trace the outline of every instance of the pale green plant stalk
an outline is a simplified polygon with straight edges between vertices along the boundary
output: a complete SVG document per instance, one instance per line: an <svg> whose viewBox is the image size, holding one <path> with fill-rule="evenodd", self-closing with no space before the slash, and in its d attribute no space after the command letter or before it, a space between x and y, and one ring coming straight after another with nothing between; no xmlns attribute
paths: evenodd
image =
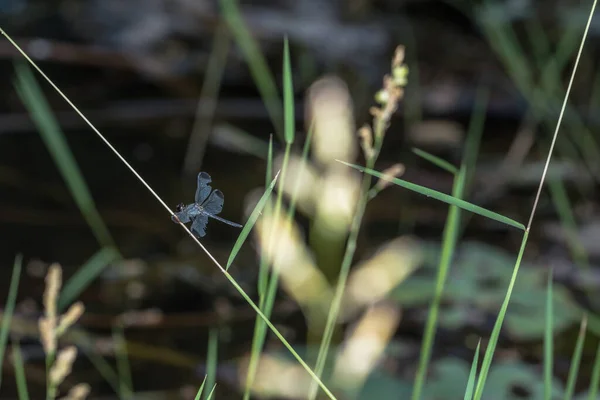
<svg viewBox="0 0 600 400"><path fill-rule="evenodd" d="M13 344L12 353L17 389L19 400L29 400L29 396L28 392L27 383L24 364L23 362L21 350L19 343Z"/></svg>
<svg viewBox="0 0 600 400"><path fill-rule="evenodd" d="M289 161L295 136L295 118L293 85L289 45L287 36L284 40L283 78L284 138L286 144L281 169L280 190L278 190L274 213L274 218L272 223L276 225L282 211L283 203L283 189ZM254 333L252 350L249 362L244 398L246 400L250 398L250 391L256 375L256 371L264 343L266 334L265 324L261 321L257 319ZM260 297L260 305L266 316L270 317L275 300L278 284L278 272L275 268L268 276L265 269L262 276L269 277L265 295ZM275 229L271 229L270 247L274 246L275 240ZM265 263L261 263L261 268L269 266Z"/></svg>
<svg viewBox="0 0 600 400"><path fill-rule="evenodd" d="M208 348L206 360L207 370L206 382L209 387L215 388L216 384L216 377L218 361L218 348L219 328L212 328L209 332L208 344ZM209 400L212 395L212 391L205 394L205 400Z"/></svg>
<svg viewBox="0 0 600 400"><path fill-rule="evenodd" d="M553 283L552 279L553 275L551 270L547 282L546 307L546 312L544 336L544 400L551 400L553 377L553 300Z"/></svg>
<svg viewBox="0 0 600 400"><path fill-rule="evenodd" d="M210 135L210 130L212 119L216 109L218 96L231 43L231 38L224 24L219 24L215 32L211 54L208 61L204 80L198 102L194 123L192 127L187 150L184 160L184 169L187 174L195 174L200 167L203 159L207 141Z"/></svg>
<svg viewBox="0 0 600 400"><path fill-rule="evenodd" d="M425 327L420 356L412 397L413 400L419 400L424 386L436 333L439 310L445 284L460 231L461 212L459 207L451 205L449 211L443 235L442 251L439 263L434 296ZM468 143L478 145L480 137L484 129L485 113L487 102L487 92L485 96L480 92L476 108L471 121L468 137ZM453 185L452 196L457 199L463 198L467 179L467 164L470 160L468 156L477 153L478 149L473 145L468 145L465 149L465 154L460 168L455 176ZM474 160L470 163L474 164Z"/></svg>
<svg viewBox="0 0 600 400"><path fill-rule="evenodd" d="M567 380L567 385L564 398L566 400L571 400L573 396L578 375L585 338L587 323L587 316L584 315L580 325L580 328L573 356L571 361L571 365L569 370L569 374Z"/></svg>
<svg viewBox="0 0 600 400"><path fill-rule="evenodd" d="M299 355L268 318L235 280L197 238L193 234L182 222L178 223L205 253L243 298L265 322L267 325L300 364L318 384L328 397L334 399L335 397L332 393L309 366ZM115 155L136 177L156 199L168 212L171 218L174 214L164 201L141 176L114 147L59 88L52 81L22 49L12 39L4 30L0 28L0 32L38 72L74 110Z"/></svg>
<svg viewBox="0 0 600 400"><path fill-rule="evenodd" d="M22 261L23 257L19 254L15 258L12 275L7 298L5 303L3 316L0 326L0 389L2 384L2 372L4 356L8 340L12 318L15 306L22 267Z"/></svg>
<svg viewBox="0 0 600 400"><path fill-rule="evenodd" d="M127 343L125 337L123 324L119 321L113 328L112 337L113 335L113 341L116 345L115 350L116 365L119 378L119 393L121 398L128 399L133 398L133 382L131 374L131 369L128 356Z"/></svg>
<svg viewBox="0 0 600 400"><path fill-rule="evenodd" d="M472 399L475 382L475 380L477 373L477 366L479 359L479 354L480 350L481 340L479 340L476 349L473 360L465 393L464 400L470 400Z"/></svg>

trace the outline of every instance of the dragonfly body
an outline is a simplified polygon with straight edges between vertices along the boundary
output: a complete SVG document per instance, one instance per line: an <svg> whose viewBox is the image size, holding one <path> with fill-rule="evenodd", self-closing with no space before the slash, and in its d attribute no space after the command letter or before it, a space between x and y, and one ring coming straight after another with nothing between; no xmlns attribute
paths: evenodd
<svg viewBox="0 0 600 400"><path fill-rule="evenodd" d="M173 222L178 223L180 222L185 223L192 222L191 230L196 236L203 237L206 233L206 227L209 218L215 219L234 227L241 227L241 225L217 216L222 210L224 202L224 194L219 190L213 190L209 184L212 180L209 174L201 171L198 175L195 201L189 205L179 204L177 207L176 212L172 217Z"/></svg>

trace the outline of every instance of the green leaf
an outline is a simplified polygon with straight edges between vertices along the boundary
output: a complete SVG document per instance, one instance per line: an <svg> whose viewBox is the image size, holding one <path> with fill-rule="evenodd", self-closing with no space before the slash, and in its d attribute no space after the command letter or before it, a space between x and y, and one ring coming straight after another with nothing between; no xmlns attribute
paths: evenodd
<svg viewBox="0 0 600 400"><path fill-rule="evenodd" d="M208 346L206 363L207 365L207 374L206 381L209 387L212 386L213 388L210 393L206 393L205 400L210 400L211 397L214 390L217 371L218 357L218 342L219 332L218 328L213 328L209 330Z"/></svg>
<svg viewBox="0 0 600 400"><path fill-rule="evenodd" d="M464 400L471 400L473 396L474 386L477 370L481 340L479 340L476 349L468 379L467 386L465 393Z"/></svg>
<svg viewBox="0 0 600 400"><path fill-rule="evenodd" d="M121 258L121 256L113 247L108 247L100 250L84 263L78 270L66 283L60 294L58 305L59 312L62 311L80 295L102 271L108 264Z"/></svg>
<svg viewBox="0 0 600 400"><path fill-rule="evenodd" d="M59 126L32 72L27 65L19 63L15 66L17 79L15 85L16 90L21 100L26 107L54 161L67 185L76 203L99 243L106 247L115 247L115 242L96 207L94 201L80 169L62 131Z"/></svg>
<svg viewBox="0 0 600 400"><path fill-rule="evenodd" d="M19 400L29 400L29 396L28 391L25 370L20 347L18 343L13 344L12 352L14 369L15 373L15 377L18 395Z"/></svg>
<svg viewBox="0 0 600 400"><path fill-rule="evenodd" d="M252 76L269 114L272 122L276 129L276 133L282 140L283 129L281 125L282 117L282 111L277 88L274 77L268 66L265 58L260 49L259 45L247 27L242 17L236 0L220 0L222 14L230 29L239 47L242 51L246 59Z"/></svg>
<svg viewBox="0 0 600 400"><path fill-rule="evenodd" d="M237 240L233 247L227 262L226 270L230 267L240 250L255 224L267 202L272 192L278 178L279 172L272 181L268 188L265 191L258 202L239 235Z"/></svg>
<svg viewBox="0 0 600 400"><path fill-rule="evenodd" d="M426 196L431 197L451 205L454 205L463 209L517 228L525 231L525 226L521 223L520 223L500 214L493 212L473 204L446 194L427 188L423 186L411 183L407 181L396 178L392 178L377 171L354 164L351 164L340 160L336 160L339 162L353 168L371 175L391 182L397 185Z"/></svg>
<svg viewBox="0 0 600 400"><path fill-rule="evenodd" d="M447 171L454 175L458 173L458 169L453 165L447 161L442 159L441 158L424 151L417 148L413 148L412 151L418 156L430 162L438 167Z"/></svg>
<svg viewBox="0 0 600 400"><path fill-rule="evenodd" d="M287 35L284 40L284 50L283 73L283 96L284 118L284 134L286 144L291 144L294 142L295 130L295 112L293 84L290 58L289 45Z"/></svg>
<svg viewBox="0 0 600 400"><path fill-rule="evenodd" d="M580 329L573 356L568 376L564 399L568 400L572 399L574 392L579 370L585 337L587 322L586 316L584 316L581 322Z"/></svg>
<svg viewBox="0 0 600 400"><path fill-rule="evenodd" d="M552 271L548 276L546 296L546 312L544 336L544 399L550 399L551 395L553 376L553 300L553 290Z"/></svg>
<svg viewBox="0 0 600 400"><path fill-rule="evenodd" d="M0 328L0 388L2 383L2 370L5 351L11 324L12 316L14 311L22 266L22 255L18 254L15 258L13 266L13 271L9 288L9 291L3 312L3 316Z"/></svg>

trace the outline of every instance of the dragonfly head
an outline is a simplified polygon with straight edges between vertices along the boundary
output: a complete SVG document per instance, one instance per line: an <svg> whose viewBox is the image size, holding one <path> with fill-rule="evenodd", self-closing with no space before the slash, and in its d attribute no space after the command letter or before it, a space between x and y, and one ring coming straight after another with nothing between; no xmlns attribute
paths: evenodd
<svg viewBox="0 0 600 400"><path fill-rule="evenodd" d="M185 205L183 203L179 203L176 207L176 212L180 212L184 209Z"/></svg>

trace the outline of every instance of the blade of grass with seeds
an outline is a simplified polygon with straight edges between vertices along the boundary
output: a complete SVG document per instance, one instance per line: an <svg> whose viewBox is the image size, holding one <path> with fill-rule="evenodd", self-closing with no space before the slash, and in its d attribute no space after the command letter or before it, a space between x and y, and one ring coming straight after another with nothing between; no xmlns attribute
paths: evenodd
<svg viewBox="0 0 600 400"><path fill-rule="evenodd" d="M272 73L270 70L257 42L247 27L243 19L236 0L220 0L222 14L245 57L256 86L258 89L269 114L277 135L283 141L282 110L276 83Z"/></svg>
<svg viewBox="0 0 600 400"><path fill-rule="evenodd" d="M397 185L418 193L438 200L474 213L519 229L524 230L525 226L521 223L502 215L483 208L465 201L429 188L396 178L392 178L372 169L349 163L339 160L337 161L360 171L379 178L387 180Z"/></svg>
<svg viewBox="0 0 600 400"><path fill-rule="evenodd" d="M360 229L369 199L369 191L371 184L371 175L364 174L361 184L358 199L355 205L353 217L349 229L344 252L336 282L334 294L327 315L325 327L319 347L317 359L315 365L315 375L319 377L323 374L334 334L340 314L345 290L350 273L350 269L355 255ZM381 151L386 133L394 110L403 96L408 74L408 68L404 62L405 57L404 46L398 46L392 59L390 76L394 75L394 79L386 78L387 84L375 94L376 101L382 106L375 114L371 126L373 141L371 154L366 157L365 164L368 169L373 168ZM317 397L317 385L311 384L308 399L313 400ZM384 98L388 100L379 101Z"/></svg>
<svg viewBox="0 0 600 400"><path fill-rule="evenodd" d="M29 396L26 377L24 364L23 362L21 349L19 343L15 342L12 347L12 358L14 367L17 390L19 400L29 400Z"/></svg>
<svg viewBox="0 0 600 400"><path fill-rule="evenodd" d="M42 91L28 66L20 62L15 65L16 77L15 88L21 100L26 107L51 155L79 208L99 243L105 247L116 247L115 242L96 207L93 198L65 137L53 115Z"/></svg>
<svg viewBox="0 0 600 400"><path fill-rule="evenodd" d="M2 320L0 327L0 389L2 385L2 371L4 356L6 349L11 324L12 316L14 311L20 278L23 257L19 254L15 258L13 266L13 270L10 283L9 290L4 309Z"/></svg>
<svg viewBox="0 0 600 400"><path fill-rule="evenodd" d="M213 387L213 391L214 390L216 378L218 358L218 348L219 328L213 328L209 330L208 345L206 360L207 371L206 376L206 382L209 387ZM212 395L212 391L205 395L205 400L209 400Z"/></svg>
<svg viewBox="0 0 600 400"><path fill-rule="evenodd" d="M281 172L281 178L274 213L274 221L277 221L281 212L283 201L283 186L291 151L295 136L295 130L294 99L292 75L288 41L286 37L284 40L283 71L283 89L284 129L285 149ZM265 340L267 331L265 323L261 320L257 318L255 324L255 328L243 399L248 400L250 397L250 390L253 384L255 378L259 360L261 355ZM259 273L259 278L268 280L264 294L260 300L260 305L265 315L270 316L274 305L278 284L278 273L274 269L269 275L266 260L261 257L261 263Z"/></svg>
<svg viewBox="0 0 600 400"><path fill-rule="evenodd" d="M587 318L585 315L581 322L580 329L578 336L569 371L564 398L566 400L572 400L578 375L586 332L587 322Z"/></svg>
<svg viewBox="0 0 600 400"><path fill-rule="evenodd" d="M425 326L420 355L413 389L412 400L421 400L421 394L424 387L436 333L440 306L446 281L460 233L461 213L459 207L451 204L443 233L442 248L436 280L434 297L430 308ZM452 192L452 197L459 200L463 198L466 185L468 164L475 164L475 155L479 152L478 148L483 131L483 125L481 121L485 119L485 111L487 107L487 96L482 103L480 95L477 100L477 106L474 111L471 120L462 162L460 168L455 175Z"/></svg>
<svg viewBox="0 0 600 400"><path fill-rule="evenodd" d="M68 280L61 291L58 303L58 311L62 311L71 303L91 284L93 280L97 278L107 265L122 258L121 256L113 247L106 247L101 249L97 252L80 267Z"/></svg>
<svg viewBox="0 0 600 400"><path fill-rule="evenodd" d="M263 312L231 275L225 269L200 241L190 230L186 225L180 222L179 225L210 259L232 286L252 308L259 317L266 323L269 328L302 367L311 377L329 398L335 399L334 395L315 372L310 367ZM0 32L17 50L75 111L123 164L167 211L169 216L173 217L174 213L166 203L130 164L85 116L74 104L22 49L1 27Z"/></svg>
<svg viewBox="0 0 600 400"><path fill-rule="evenodd" d="M473 395L475 380L477 373L477 367L478 363L481 340L479 340L476 349L472 363L465 393L464 400L472 400Z"/></svg>
<svg viewBox="0 0 600 400"><path fill-rule="evenodd" d="M544 400L551 400L553 381L553 322L553 275L551 270L548 277L546 297L546 311L544 337Z"/></svg>
<svg viewBox="0 0 600 400"><path fill-rule="evenodd" d="M434 165L454 175L458 174L458 169L453 165L447 161L441 158L431 154L427 152L417 148L412 148L412 152L418 156L428 161Z"/></svg>

